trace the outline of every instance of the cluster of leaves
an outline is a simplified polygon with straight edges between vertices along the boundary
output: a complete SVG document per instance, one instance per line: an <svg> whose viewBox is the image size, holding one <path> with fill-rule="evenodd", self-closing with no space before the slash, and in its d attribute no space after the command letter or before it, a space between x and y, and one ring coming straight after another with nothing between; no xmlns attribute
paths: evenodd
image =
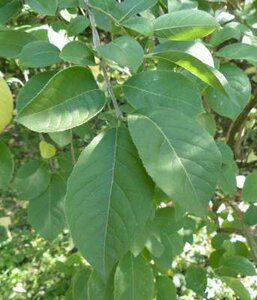
<svg viewBox="0 0 257 300"><path fill-rule="evenodd" d="M67 299L115 300L136 299L153 300L176 299L178 293L172 280L172 260L183 251L185 243L193 243L192 234L196 229L195 220L200 220L201 227L206 227L212 235L213 252L207 261L215 276L231 287L240 299L252 299L240 281L240 276L256 276L257 248L256 231L254 227L257 223L257 173L253 171L248 175L242 192L236 188L236 173L249 172L255 161L254 135L255 125L254 108L257 102L256 75L257 49L255 32L257 24L256 1L224 0L127 0L123 1L107 0L40 0L14 1L1 0L0 6L0 54L3 73L14 86L16 122L9 126L23 126L40 136L39 150L41 158L35 157L24 162L13 175L15 167L13 157L7 144L0 140L0 189L7 190L13 177L13 184L20 198L29 200L28 218L35 230L48 240L53 240L67 227L76 247L89 264L73 278L80 288L80 295L69 290ZM4 136L13 115L13 96L5 80L0 76L0 130ZM206 266L190 265L186 273L187 286L204 298L207 282ZM232 241L232 235L243 236L246 242ZM20 83L25 86L17 88Z"/></svg>

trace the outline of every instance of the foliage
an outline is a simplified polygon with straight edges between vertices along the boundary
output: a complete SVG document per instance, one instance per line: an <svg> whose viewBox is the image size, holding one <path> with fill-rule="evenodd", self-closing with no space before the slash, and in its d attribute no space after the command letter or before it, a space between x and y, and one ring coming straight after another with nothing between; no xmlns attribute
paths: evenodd
<svg viewBox="0 0 257 300"><path fill-rule="evenodd" d="M256 222L257 217L256 128L257 81L256 76L257 46L256 37L257 11L256 0L218 0L105 0L26 0L1 0L0 5L0 63L2 75L0 79L0 187L3 195L7 190L14 198L16 193L21 202L28 201L27 211L29 221L38 234L55 244L61 238L65 244L72 240L75 247L63 251L72 252L63 267L69 270L61 277L57 268L51 275L63 279L63 287L54 294L29 295L37 299L55 299L124 300L128 299L159 300L183 298L190 289L196 299L213 298L208 292L209 281L214 280L222 281L239 299L247 300L254 296L243 286L244 277L256 276L257 250ZM187 262L186 251L202 231L207 235L206 252L193 255L199 259ZM176 280L179 260L183 261L184 284L182 289ZM12 266L7 257L2 267L8 271ZM243 176L247 176L244 187L236 182ZM53 280L53 286L58 286L58 280ZM13 241L9 235L7 245ZM17 152L16 147L21 147L21 153ZM4 290L4 297L11 298Z"/></svg>

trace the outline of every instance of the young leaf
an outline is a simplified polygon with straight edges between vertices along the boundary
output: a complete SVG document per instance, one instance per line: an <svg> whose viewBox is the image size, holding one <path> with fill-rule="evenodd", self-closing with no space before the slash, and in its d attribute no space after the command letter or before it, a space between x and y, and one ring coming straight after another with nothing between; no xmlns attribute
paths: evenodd
<svg viewBox="0 0 257 300"><path fill-rule="evenodd" d="M65 61L66 61L79 65L95 65L94 56L92 52L87 46L87 45L79 41L73 41L65 45L61 52L60 57Z"/></svg>
<svg viewBox="0 0 257 300"><path fill-rule="evenodd" d="M47 83L56 73L56 71L46 71L37 74L30 78L30 80L26 82L26 83L21 89L18 95L17 96L16 103L16 107L19 113L19 111L20 111L40 92Z"/></svg>
<svg viewBox="0 0 257 300"><path fill-rule="evenodd" d="M204 37L208 35L214 31L219 28L219 23L209 14L201 10L189 9L188 10L176 11L159 17L155 20L154 25L154 33L157 37L170 39L173 40L178 40L182 41L191 40Z"/></svg>
<svg viewBox="0 0 257 300"><path fill-rule="evenodd" d="M122 259L119 263L116 270L114 280L114 300L152 300L153 298L153 291L154 285L153 274L149 263L145 261L144 257L138 256L136 259L129 251Z"/></svg>
<svg viewBox="0 0 257 300"><path fill-rule="evenodd" d="M181 74L170 71L160 70L152 71L141 72L128 80L123 86L125 96L129 103L131 105L136 109L150 107L167 107L176 109L192 117L203 111L201 96L197 89L191 81ZM177 88L182 87L184 88Z"/></svg>
<svg viewBox="0 0 257 300"><path fill-rule="evenodd" d="M51 144L43 140L43 141L40 142L39 145L40 154L43 159L50 159L54 157L56 153L56 148Z"/></svg>
<svg viewBox="0 0 257 300"><path fill-rule="evenodd" d="M253 45L246 44L240 43L233 43L235 44L228 45L220 49L217 53L218 56L230 59L241 60L246 60L250 63L257 63L257 47Z"/></svg>
<svg viewBox="0 0 257 300"><path fill-rule="evenodd" d="M185 278L186 280L186 284L188 288L192 290L196 293L202 296L203 296L207 286L207 277L206 272L203 268L196 266L191 266L187 269Z"/></svg>
<svg viewBox="0 0 257 300"><path fill-rule="evenodd" d="M8 189L10 182L11 181L14 169L14 161L12 157L11 153L8 147L1 141L0 142L0 189L4 190L4 191Z"/></svg>
<svg viewBox="0 0 257 300"><path fill-rule="evenodd" d="M251 172L246 178L242 192L242 196L243 200L250 203L254 203L257 202L257 172Z"/></svg>
<svg viewBox="0 0 257 300"><path fill-rule="evenodd" d="M63 180L59 175L52 175L50 183L46 191L37 198L34 199L29 202L28 211L28 218L34 229L42 236L46 239L51 241L55 239L63 230L65 225L64 204L64 199L66 188L65 182Z"/></svg>
<svg viewBox="0 0 257 300"><path fill-rule="evenodd" d="M62 148L70 144L71 140L71 131L66 131L49 133L50 138L60 147Z"/></svg>
<svg viewBox="0 0 257 300"><path fill-rule="evenodd" d="M19 169L15 178L15 186L18 194L20 198L23 198L29 200L33 199L41 195L47 188L49 184L50 180L50 173L47 165L45 162L33 160L28 162Z"/></svg>
<svg viewBox="0 0 257 300"><path fill-rule="evenodd" d="M157 185L169 196L177 202L188 211L198 216L203 216L207 214L207 207L210 199L214 192L219 174L221 159L219 151L212 138L197 122L176 110L168 109L160 109L156 110L148 109L129 116L128 121L131 135L146 169Z"/></svg>
<svg viewBox="0 0 257 300"><path fill-rule="evenodd" d="M60 62L61 61L59 57L60 52L58 48L52 44L48 42L42 41L34 41L24 46L19 56L19 62L22 67L35 68L47 67Z"/></svg>
<svg viewBox="0 0 257 300"><path fill-rule="evenodd" d="M0 57L9 58L16 58L20 53L25 45L36 40L36 38L32 35L26 32L15 30L7 30L5 31L1 31L0 34Z"/></svg>
<svg viewBox="0 0 257 300"><path fill-rule="evenodd" d="M222 281L224 281L226 285L232 289L235 293L237 297L238 296L240 300L252 300L252 299L249 293L242 283L241 283L239 279L234 278L230 277L220 277Z"/></svg>
<svg viewBox="0 0 257 300"><path fill-rule="evenodd" d="M251 84L249 79L243 70L233 65L229 64L225 64L220 67L220 70L226 78L231 88L231 96L229 97L218 91L211 88L208 88L206 92L206 99L208 103L214 111L223 116L233 119L237 117L242 111L246 105L250 98L251 94Z"/></svg>
<svg viewBox="0 0 257 300"><path fill-rule="evenodd" d="M58 0L26 0L26 2L33 10L39 14L44 15L55 16L58 4Z"/></svg>
<svg viewBox="0 0 257 300"><path fill-rule="evenodd" d="M132 72L136 72L142 63L143 63L144 53L143 49L139 43L135 40L127 36L123 36L118 38L107 44L103 46L101 46L97 49L100 55L105 59L109 61L112 61L123 67L128 67Z"/></svg>
<svg viewBox="0 0 257 300"><path fill-rule="evenodd" d="M155 300L176 300L177 298L176 288L174 284L171 279L171 278L164 276L158 276L156 279L156 283L157 299Z"/></svg>
<svg viewBox="0 0 257 300"><path fill-rule="evenodd" d="M152 206L153 186L151 181L145 172L137 155L137 152L133 144L128 132L125 128L114 128L96 137L82 153L69 179L66 200L66 212L68 222L75 245L92 265L102 276L106 278L117 261L127 252L131 245L137 231L143 227L151 213ZM80 234L83 229L83 235ZM92 226L92 219L94 222Z"/></svg>
<svg viewBox="0 0 257 300"><path fill-rule="evenodd" d="M3 24L16 15L20 11L21 7L19 0L1 0L0 5L0 23Z"/></svg>
<svg viewBox="0 0 257 300"><path fill-rule="evenodd" d="M17 121L23 125L34 131L41 132L55 132L67 130L85 123L102 110L105 104L105 98L103 92L99 90L91 72L87 68L79 67L70 67L59 72L54 76L50 80L47 84L18 114Z"/></svg>
<svg viewBox="0 0 257 300"><path fill-rule="evenodd" d="M13 99L12 94L7 84L4 79L0 76L0 134L4 129L11 121L13 113Z"/></svg>

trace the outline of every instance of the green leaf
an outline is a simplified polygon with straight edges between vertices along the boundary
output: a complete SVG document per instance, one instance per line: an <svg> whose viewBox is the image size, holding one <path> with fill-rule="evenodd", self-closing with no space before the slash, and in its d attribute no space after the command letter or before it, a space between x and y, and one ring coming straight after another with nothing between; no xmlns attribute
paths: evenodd
<svg viewBox="0 0 257 300"><path fill-rule="evenodd" d="M129 251L122 259L119 263L116 270L114 280L114 300L152 300L153 298L153 291L154 285L153 274L150 266L143 257L139 256L136 259Z"/></svg>
<svg viewBox="0 0 257 300"><path fill-rule="evenodd" d="M22 67L35 68L47 67L60 62L61 61L59 57L60 52L58 48L52 44L48 42L44 41L34 41L24 46L19 56L19 62Z"/></svg>
<svg viewBox="0 0 257 300"><path fill-rule="evenodd" d="M0 140L0 191L1 189L5 191L8 189L8 188L13 175L14 167L14 161L12 157L11 153L8 147Z"/></svg>
<svg viewBox="0 0 257 300"><path fill-rule="evenodd" d="M164 276L158 276L156 279L156 284L157 296L156 300L173 300L177 299L176 287L175 286L171 278Z"/></svg>
<svg viewBox="0 0 257 300"><path fill-rule="evenodd" d="M221 159L220 154L211 136L195 121L176 110L169 109L161 110L152 110L148 109L129 116L128 121L131 135L146 169L157 185L169 196L177 202L188 211L198 216L203 216L207 214L207 209L209 201L214 192L219 174Z"/></svg>
<svg viewBox="0 0 257 300"><path fill-rule="evenodd" d="M36 231L38 233L46 239L51 241L55 239L63 230L65 225L64 204L64 199L66 187L65 183L62 178L58 175L52 175L50 183L46 191L37 198L34 199L29 202L28 211L28 218L33 227Z"/></svg>
<svg viewBox="0 0 257 300"><path fill-rule="evenodd" d="M237 117L242 111L247 104L250 98L251 94L251 84L249 79L242 69L230 64L225 64L220 67L220 70L226 78L231 88L231 96L229 97L225 95L218 91L211 88L208 88L206 92L206 99L208 103L214 111L223 116L233 119Z"/></svg>
<svg viewBox="0 0 257 300"><path fill-rule="evenodd" d="M126 36L122 36L103 46L101 46L97 49L101 57L109 61L114 62L123 67L128 67L132 72L136 72L142 63L143 63L144 53L143 49L139 43L134 39Z"/></svg>
<svg viewBox="0 0 257 300"><path fill-rule="evenodd" d="M90 275L91 271L87 268L83 267L72 279L72 294L73 300L88 300L87 285Z"/></svg>
<svg viewBox="0 0 257 300"><path fill-rule="evenodd" d="M203 112L198 115L196 119L199 124L208 132L213 136L215 135L217 129L215 120L212 114L205 112Z"/></svg>
<svg viewBox="0 0 257 300"><path fill-rule="evenodd" d="M256 46L242 43L233 43L222 48L216 53L219 57L223 57L229 59L242 60L246 60L250 63L252 63L256 64L257 62L257 48Z"/></svg>
<svg viewBox="0 0 257 300"><path fill-rule="evenodd" d="M87 122L103 109L105 102L105 98L103 92L99 90L91 72L87 68L79 67L70 67L59 72L54 76L50 80L44 87L18 114L17 121L23 125L34 131L41 132L55 132L67 130Z"/></svg>
<svg viewBox="0 0 257 300"><path fill-rule="evenodd" d="M188 10L176 11L159 17L155 20L154 25L154 33L157 37L170 39L173 40L180 40L182 41L191 40L204 37L208 35L214 31L219 28L218 22L209 14L201 10L189 9Z"/></svg>
<svg viewBox="0 0 257 300"><path fill-rule="evenodd" d="M96 137L82 153L69 179L66 200L66 212L68 222L75 245L92 265L103 277L107 277L116 262L127 252L131 245L137 231L143 227L147 219L151 213L152 205L151 201L153 193L153 186L151 181L145 172L137 155L137 152L133 144L128 132L125 128L114 128ZM92 227L92 220L94 220L94 224ZM83 235L80 234L83 229Z"/></svg>
<svg viewBox="0 0 257 300"><path fill-rule="evenodd" d="M228 277L220 277L223 282L235 292L236 296L238 296L240 300L250 300L252 299L249 293L242 283L241 283L239 279Z"/></svg>
<svg viewBox="0 0 257 300"><path fill-rule="evenodd" d="M74 8L79 6L79 0L59 0L58 3L58 7L61 8Z"/></svg>
<svg viewBox="0 0 257 300"><path fill-rule="evenodd" d="M86 44L79 41L73 41L69 43L65 45L65 46L62 50L60 56L64 61L66 61L79 65L95 65L94 56L92 51L88 48Z"/></svg>
<svg viewBox="0 0 257 300"><path fill-rule="evenodd" d="M251 172L246 178L242 192L242 196L243 200L250 203L254 203L257 202L257 172Z"/></svg>
<svg viewBox="0 0 257 300"><path fill-rule="evenodd" d="M199 60L199 54L196 58L195 50L194 52L192 49L193 44L186 43L182 44L172 43L168 42L160 45L156 47L155 52L146 56L146 58L163 60L170 63L174 63L181 67L185 69L200 79L204 82L213 87L226 94L229 94L229 86L227 81L223 74L211 66L206 64L206 60L202 61L203 59ZM202 52L206 54L206 51ZM211 61L208 59L209 63Z"/></svg>
<svg viewBox="0 0 257 300"><path fill-rule="evenodd" d="M58 0L26 0L26 3L36 12L41 15L44 15L55 16L57 9L58 4Z"/></svg>
<svg viewBox="0 0 257 300"><path fill-rule="evenodd" d="M8 85L7 84L5 80L0 76L0 92L1 90L0 97L0 133L4 130L7 125L11 122L13 114L13 97Z"/></svg>
<svg viewBox="0 0 257 300"><path fill-rule="evenodd" d="M33 160L25 164L19 169L15 178L15 186L18 194L20 198L23 198L29 200L33 199L39 196L46 190L49 185L50 179L50 175L47 164L41 161Z"/></svg>
<svg viewBox="0 0 257 300"><path fill-rule="evenodd" d="M198 6L198 2L193 0L168 0L168 11L172 13L173 12L179 10L191 9L199 7Z"/></svg>
<svg viewBox="0 0 257 300"><path fill-rule="evenodd" d="M207 286L207 277L206 272L203 268L196 266L191 266L187 269L185 277L187 289L188 288L192 290L196 293L202 296L203 296Z"/></svg>
<svg viewBox="0 0 257 300"><path fill-rule="evenodd" d="M68 36L75 36L79 34L85 30L89 25L90 24L88 18L85 16L80 16L80 15L71 20L71 21L68 27Z"/></svg>
<svg viewBox="0 0 257 300"><path fill-rule="evenodd" d="M49 143L44 140L42 140L41 142L40 140L39 146L40 154L43 159L50 159L54 157L56 153L56 149L55 146Z"/></svg>
<svg viewBox="0 0 257 300"><path fill-rule="evenodd" d="M160 70L152 71L141 72L134 76L124 83L123 87L125 96L131 106L136 109L150 107L159 107L176 109L192 117L203 111L201 97L200 93L191 81L181 74L170 71Z"/></svg>
<svg viewBox="0 0 257 300"><path fill-rule="evenodd" d="M88 300L114 300L113 293L114 285L113 280L113 274L112 274L108 277L107 281L104 281L100 275L97 272L93 271L89 279L88 284Z"/></svg>
<svg viewBox="0 0 257 300"><path fill-rule="evenodd" d="M121 7L124 12L124 14L121 19L120 21L130 17L138 14L152 7L156 4L157 0L126 0L121 3Z"/></svg>
<svg viewBox="0 0 257 300"><path fill-rule="evenodd" d="M124 27L132 30L136 32L145 36L152 36L153 34L153 22L150 20L149 19L138 16L133 16L128 19L125 20L120 24Z"/></svg>
<svg viewBox="0 0 257 300"><path fill-rule="evenodd" d="M112 20L114 19L119 20L124 14L119 4L114 0L107 0L103 1L95 0L89 0L89 5L90 3L91 7L94 7L101 11L101 15L103 16L107 16Z"/></svg>
<svg viewBox="0 0 257 300"><path fill-rule="evenodd" d="M62 148L70 144L71 142L71 132L69 131L64 131L60 132L57 132L49 133L50 138L60 147Z"/></svg>
<svg viewBox="0 0 257 300"><path fill-rule="evenodd" d="M20 90L16 100L16 107L19 113L30 101L32 99L40 92L47 83L56 73L56 71L46 71L35 75L28 80L25 84Z"/></svg>
<svg viewBox="0 0 257 300"><path fill-rule="evenodd" d="M3 24L16 15L17 15L21 8L21 6L19 0L1 0L0 3L0 23Z"/></svg>
<svg viewBox="0 0 257 300"><path fill-rule="evenodd" d="M245 213L245 220L246 224L247 224L251 226L252 226L257 224L257 207L253 205L250 205L250 206Z"/></svg>
<svg viewBox="0 0 257 300"><path fill-rule="evenodd" d="M224 259L222 263L222 266L230 269L236 272L246 276L254 276L257 274L253 265L247 258L240 256L236 255L238 256L234 256L224 257Z"/></svg>
<svg viewBox="0 0 257 300"><path fill-rule="evenodd" d="M26 32L15 30L9 30L5 31L1 31L0 34L0 57L9 58L17 58L25 45L36 40L36 38L32 35Z"/></svg>

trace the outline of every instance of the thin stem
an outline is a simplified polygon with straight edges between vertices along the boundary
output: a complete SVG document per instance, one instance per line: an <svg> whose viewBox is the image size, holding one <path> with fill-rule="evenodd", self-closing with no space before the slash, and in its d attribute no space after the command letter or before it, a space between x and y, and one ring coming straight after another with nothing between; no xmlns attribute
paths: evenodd
<svg viewBox="0 0 257 300"><path fill-rule="evenodd" d="M257 263L257 243L254 236L254 233L253 233L251 228L245 224L244 219L244 215L243 213L234 201L234 200L230 198L226 198L225 200L228 204L234 211L236 216L242 227L242 232L247 241L248 245L249 245L251 254L254 261Z"/></svg>
<svg viewBox="0 0 257 300"><path fill-rule="evenodd" d="M70 146L71 157L73 166L76 164L76 160L74 146L73 132L71 128L70 133L70 137L71 141Z"/></svg>
<svg viewBox="0 0 257 300"><path fill-rule="evenodd" d="M123 115L119 107L118 102L114 93L108 74L106 65L104 61L102 60L101 59L100 66L103 71L104 78L107 88L109 94L111 98L116 114L117 118L121 118L124 116ZM86 5L87 5L88 14L92 31L94 48L97 49L100 45L100 39L99 34L96 28L96 24L94 16L90 8L89 4L89 0L84 0Z"/></svg>

